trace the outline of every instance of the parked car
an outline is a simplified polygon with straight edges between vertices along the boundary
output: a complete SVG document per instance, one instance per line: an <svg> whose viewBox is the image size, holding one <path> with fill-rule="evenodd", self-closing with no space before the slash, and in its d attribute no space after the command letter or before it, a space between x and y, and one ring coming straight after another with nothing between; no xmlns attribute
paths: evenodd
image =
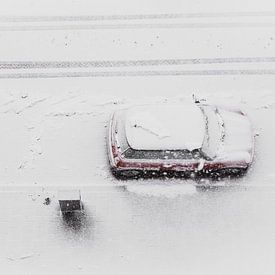
<svg viewBox="0 0 275 275"><path fill-rule="evenodd" d="M251 124L246 114L238 109L191 102L191 104L169 104L134 106L130 108L117 111L113 114L110 122L108 136L108 154L112 172L117 177L123 179L130 178L162 176L179 176L187 177L202 176L221 177L231 175L238 176L244 174L252 163L254 150L254 138Z"/></svg>

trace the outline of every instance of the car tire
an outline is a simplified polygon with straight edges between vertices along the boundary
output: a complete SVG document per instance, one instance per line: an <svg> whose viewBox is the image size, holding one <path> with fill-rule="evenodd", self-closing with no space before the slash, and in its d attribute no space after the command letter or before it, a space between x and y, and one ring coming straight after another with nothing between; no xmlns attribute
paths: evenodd
<svg viewBox="0 0 275 275"><path fill-rule="evenodd" d="M114 176L118 179L122 180L133 179L137 179L141 176L141 172L137 170L120 170L122 171L117 170L113 170L112 172Z"/></svg>
<svg viewBox="0 0 275 275"><path fill-rule="evenodd" d="M215 180L217 180L228 177L232 178L236 178L241 177L245 175L247 171L247 168L241 168L237 167L235 168L229 168L221 169L209 172L209 177Z"/></svg>

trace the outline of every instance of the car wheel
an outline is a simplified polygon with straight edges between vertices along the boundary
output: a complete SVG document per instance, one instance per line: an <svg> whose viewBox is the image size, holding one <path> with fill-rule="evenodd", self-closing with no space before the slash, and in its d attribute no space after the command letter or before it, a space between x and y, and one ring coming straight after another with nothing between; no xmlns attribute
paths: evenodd
<svg viewBox="0 0 275 275"><path fill-rule="evenodd" d="M120 171L116 170L113 170L113 173L116 178L123 180L132 179L136 179L140 177L141 173L140 171L134 170L124 170Z"/></svg>
<svg viewBox="0 0 275 275"><path fill-rule="evenodd" d="M221 169L213 171L212 170L209 174L209 177L215 180L218 180L223 178L230 177L237 178L243 176L247 172L247 168L228 168L224 169Z"/></svg>

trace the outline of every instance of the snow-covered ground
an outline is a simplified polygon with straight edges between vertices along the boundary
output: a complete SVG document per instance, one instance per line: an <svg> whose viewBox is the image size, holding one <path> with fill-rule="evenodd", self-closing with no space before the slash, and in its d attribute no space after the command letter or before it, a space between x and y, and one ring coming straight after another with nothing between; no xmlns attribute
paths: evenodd
<svg viewBox="0 0 275 275"><path fill-rule="evenodd" d="M275 113L275 14L272 1L248 2L241 7L234 2L216 1L194 1L185 8L184 1L161 2L148 1L112 3L105 1L71 1L62 12L55 7L55 1L13 1L6 2L0 14L9 18L0 17L0 206L3 211L0 220L0 265L2 274L275 274L273 256L275 252L275 130L273 120ZM192 98L192 93L211 102L240 107L248 113L257 134L255 161L247 176L240 180L220 182L217 188L205 191L196 188L193 180L147 180L119 182L110 175L106 151L106 134L109 117L114 110L137 104L183 102ZM65 188L81 189L86 214L73 221L63 220L58 210L57 191ZM82 17L68 22L68 16L109 15L114 17L103 19ZM176 18L142 18L146 15L169 14L182 14ZM50 205L42 204L47 196L52 200ZM138 20L128 17L139 13ZM43 16L66 16L59 19ZM129 18L114 18L124 14ZM31 15L41 16L34 20ZM71 77L79 75L87 77Z"/></svg>

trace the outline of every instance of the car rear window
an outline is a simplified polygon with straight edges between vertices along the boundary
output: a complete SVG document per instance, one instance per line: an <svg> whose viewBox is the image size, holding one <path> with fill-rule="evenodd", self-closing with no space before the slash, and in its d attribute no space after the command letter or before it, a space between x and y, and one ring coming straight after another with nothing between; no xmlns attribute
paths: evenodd
<svg viewBox="0 0 275 275"><path fill-rule="evenodd" d="M191 151L185 150L135 150L131 148L129 148L122 153L123 157L130 159L159 159L163 160L180 159L199 159L202 157L200 151L201 150L195 150Z"/></svg>

